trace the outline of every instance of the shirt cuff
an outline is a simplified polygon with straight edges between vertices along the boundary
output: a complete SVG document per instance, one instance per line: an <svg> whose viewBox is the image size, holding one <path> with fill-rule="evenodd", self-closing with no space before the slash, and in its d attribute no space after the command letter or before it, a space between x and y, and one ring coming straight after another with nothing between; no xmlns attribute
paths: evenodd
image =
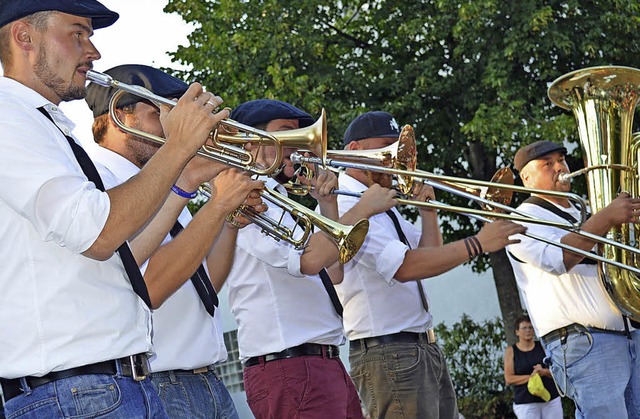
<svg viewBox="0 0 640 419"><path fill-rule="evenodd" d="M389 285L393 285L397 281L393 278L404 261L406 252L410 250L408 246L397 240L391 240L384 248L380 255L384 255L384 257L376 257L376 270L384 279Z"/></svg>

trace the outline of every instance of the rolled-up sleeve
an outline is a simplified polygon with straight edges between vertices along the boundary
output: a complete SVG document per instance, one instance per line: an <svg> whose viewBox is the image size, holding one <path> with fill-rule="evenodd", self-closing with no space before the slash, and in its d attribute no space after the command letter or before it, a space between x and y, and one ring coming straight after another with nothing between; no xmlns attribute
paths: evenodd
<svg viewBox="0 0 640 419"><path fill-rule="evenodd" d="M394 276L404 261L406 253L410 248L399 240L393 238L389 232L389 227L395 235L395 231L392 225L388 226L384 221L385 214L381 214L370 218L369 230L364 243L360 250L354 259L355 263L359 263L368 268L376 271L385 281L391 285L395 282Z"/></svg>
<svg viewBox="0 0 640 419"><path fill-rule="evenodd" d="M516 262L527 263L542 270L556 275L560 275L566 273L563 250L559 247L525 236L519 235L513 237L522 240L517 244L509 245L507 249L516 259ZM560 242L567 232L557 228L534 224L527 223L527 233L547 239L554 242ZM532 216L537 214L532 210Z"/></svg>
<svg viewBox="0 0 640 419"><path fill-rule="evenodd" d="M0 185L0 197L6 205L28 222L43 240L52 241L74 253L82 253L93 244L103 229L109 214L110 204L108 195L98 190L93 183L88 181L78 164L66 140L55 126L42 117L43 121L39 121L38 116L30 116L24 109L14 110L4 105L0 111L0 122L3 128L0 144L3 151L0 155L0 165L3 169Z"/></svg>

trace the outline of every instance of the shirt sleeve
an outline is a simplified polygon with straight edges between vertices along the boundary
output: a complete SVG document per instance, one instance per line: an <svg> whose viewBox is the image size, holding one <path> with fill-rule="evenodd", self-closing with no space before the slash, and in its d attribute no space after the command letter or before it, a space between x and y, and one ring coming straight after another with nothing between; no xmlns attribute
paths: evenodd
<svg viewBox="0 0 640 419"><path fill-rule="evenodd" d="M292 276L299 277L305 277L300 271L300 259L304 250L296 250L294 246L284 241L277 241L263 233L259 227L255 225L250 225L242 229L237 239L237 245L250 254L265 264L277 268L287 269Z"/></svg>
<svg viewBox="0 0 640 419"><path fill-rule="evenodd" d="M564 259L563 250L559 247L534 239L525 236L519 235L516 237L522 241L517 244L510 245L506 248L516 259L517 263L527 263L539 269L556 275L560 275L566 273L566 268L564 264ZM541 236L554 242L559 242L568 232L557 228L535 224L524 224L528 228L527 233L537 236ZM521 210L537 217L548 219L551 218L546 214L540 214L536 211L528 206L521 206Z"/></svg>
<svg viewBox="0 0 640 419"><path fill-rule="evenodd" d="M394 276L404 261L405 255L409 248L396 237L394 237L395 231L393 226L389 227L384 221L385 214L379 214L369 219L369 230L364 243L360 250L354 259L355 262L361 264L369 269L375 270L385 281L391 285L395 282Z"/></svg>
<svg viewBox="0 0 640 419"><path fill-rule="evenodd" d="M0 124L4 128L0 140L0 165L2 169L0 185L0 199L9 207L30 224L38 235L45 241L52 241L74 253L80 253L88 249L95 241L105 225L109 212L110 204L108 195L96 189L95 185L88 181L78 164L66 140L54 125L45 118L19 106L15 107L4 105L0 107Z"/></svg>

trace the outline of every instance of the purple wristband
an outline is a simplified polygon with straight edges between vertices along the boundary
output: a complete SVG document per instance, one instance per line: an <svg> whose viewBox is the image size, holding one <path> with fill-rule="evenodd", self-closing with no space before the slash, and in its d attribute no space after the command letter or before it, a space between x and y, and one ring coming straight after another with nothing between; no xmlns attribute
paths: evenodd
<svg viewBox="0 0 640 419"><path fill-rule="evenodd" d="M188 192L183 190L174 184L171 189L172 191L181 197L189 199L194 199L197 195L197 191L192 192Z"/></svg>

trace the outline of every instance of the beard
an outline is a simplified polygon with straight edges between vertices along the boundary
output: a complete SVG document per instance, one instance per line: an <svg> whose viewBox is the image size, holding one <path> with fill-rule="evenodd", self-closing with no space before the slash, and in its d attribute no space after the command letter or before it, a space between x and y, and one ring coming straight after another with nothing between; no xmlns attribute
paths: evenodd
<svg viewBox="0 0 640 419"><path fill-rule="evenodd" d="M54 73L49 64L49 54L48 56L46 45L42 44L39 49L37 62L34 69L36 75L44 85L48 87L63 101L71 101L79 99L83 99L86 95L86 91L85 86L77 86L73 84L73 80L68 82ZM85 65L88 63L84 63L81 65ZM91 63L87 64L91 67Z"/></svg>
<svg viewBox="0 0 640 419"><path fill-rule="evenodd" d="M132 134L128 134L125 139L126 145L133 163L142 168L158 150L159 146L150 140L138 137ZM144 132L144 128L135 114L131 114L130 127Z"/></svg>

